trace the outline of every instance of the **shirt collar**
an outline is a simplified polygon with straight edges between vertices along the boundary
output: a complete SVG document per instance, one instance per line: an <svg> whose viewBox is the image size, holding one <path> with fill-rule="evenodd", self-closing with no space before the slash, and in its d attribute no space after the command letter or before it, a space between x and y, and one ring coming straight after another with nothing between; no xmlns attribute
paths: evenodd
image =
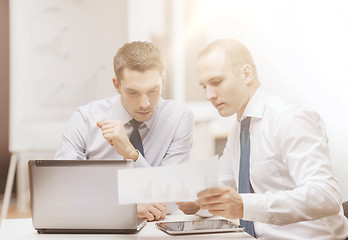
<svg viewBox="0 0 348 240"><path fill-rule="evenodd" d="M130 120L134 119L133 118L127 111L124 107L121 100L121 95L117 95L116 98L116 102L113 108L112 120L113 119L115 119L120 120L125 126ZM149 129L151 128L155 118L155 115L158 114L158 107L164 102L164 98L160 98L154 114L153 115L150 120L144 122L145 126Z"/></svg>
<svg viewBox="0 0 348 240"><path fill-rule="evenodd" d="M256 91L248 103L243 113L241 120L242 120L247 117L258 118L262 119L268 97L268 93L260 86Z"/></svg>

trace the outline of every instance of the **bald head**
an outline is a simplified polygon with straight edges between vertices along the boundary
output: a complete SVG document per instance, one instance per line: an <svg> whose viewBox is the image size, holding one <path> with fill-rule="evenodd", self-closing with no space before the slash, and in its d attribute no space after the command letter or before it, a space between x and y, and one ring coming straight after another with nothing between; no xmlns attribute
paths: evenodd
<svg viewBox="0 0 348 240"><path fill-rule="evenodd" d="M252 57L250 53L246 47L240 42L236 40L232 39L218 39L209 44L205 49L203 49L199 55L199 58L206 56L213 52L218 51L219 51L223 52L225 56L225 60L228 61L235 72L239 71L245 64L250 65L253 71L255 79L256 77L256 68Z"/></svg>
<svg viewBox="0 0 348 240"><path fill-rule="evenodd" d="M240 119L248 103L258 88L260 84L257 79L255 65L251 55L246 47L238 41L231 39L222 39L214 41L210 44L200 53L197 66L199 83L205 91L206 99L211 102L218 111L221 116L230 116L236 113L238 118Z"/></svg>

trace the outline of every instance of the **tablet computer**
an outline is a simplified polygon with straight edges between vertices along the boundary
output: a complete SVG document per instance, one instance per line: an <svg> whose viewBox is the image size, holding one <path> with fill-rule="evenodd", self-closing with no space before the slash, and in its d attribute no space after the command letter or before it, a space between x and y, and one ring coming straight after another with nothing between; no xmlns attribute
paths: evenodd
<svg viewBox="0 0 348 240"><path fill-rule="evenodd" d="M237 232L244 231L244 228L228 220L224 219L208 219L206 220L184 221L160 222L156 222L156 227L165 232L169 234L175 235L180 234L187 234L208 233L231 232Z"/></svg>

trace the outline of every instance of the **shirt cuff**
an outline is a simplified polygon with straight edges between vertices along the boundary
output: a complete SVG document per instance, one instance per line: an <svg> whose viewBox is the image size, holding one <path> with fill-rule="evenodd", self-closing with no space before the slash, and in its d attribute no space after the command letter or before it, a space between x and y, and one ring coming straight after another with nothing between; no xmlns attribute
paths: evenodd
<svg viewBox="0 0 348 240"><path fill-rule="evenodd" d="M172 214L174 212L178 210L178 207L176 203L174 202L167 202L166 204L167 208L167 212L168 214Z"/></svg>
<svg viewBox="0 0 348 240"><path fill-rule="evenodd" d="M135 161L134 166L136 168L138 168L151 167L151 166L145 159L141 153L137 150L136 150L138 153L138 159Z"/></svg>
<svg viewBox="0 0 348 240"><path fill-rule="evenodd" d="M213 214L212 214L206 209L200 209L197 213L196 211L196 215L200 217L204 217L204 218L213 216Z"/></svg>
<svg viewBox="0 0 348 240"><path fill-rule="evenodd" d="M243 215L242 219L244 220L251 221L257 221L264 222L265 218L267 218L267 207L268 199L266 195L264 194L258 194L251 193L247 194L240 194L243 204Z"/></svg>

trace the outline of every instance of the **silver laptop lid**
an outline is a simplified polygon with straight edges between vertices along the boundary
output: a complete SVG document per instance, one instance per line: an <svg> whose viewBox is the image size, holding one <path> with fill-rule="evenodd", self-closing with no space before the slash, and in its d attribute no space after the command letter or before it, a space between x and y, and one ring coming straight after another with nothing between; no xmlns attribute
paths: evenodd
<svg viewBox="0 0 348 240"><path fill-rule="evenodd" d="M129 167L132 165L131 161L123 160L30 160L29 165L30 189L33 224L36 229L40 230L70 230L76 229L81 230L85 229L92 230L118 230L137 229L139 223L137 217L136 204L124 205L118 205L117 173L117 169Z"/></svg>

